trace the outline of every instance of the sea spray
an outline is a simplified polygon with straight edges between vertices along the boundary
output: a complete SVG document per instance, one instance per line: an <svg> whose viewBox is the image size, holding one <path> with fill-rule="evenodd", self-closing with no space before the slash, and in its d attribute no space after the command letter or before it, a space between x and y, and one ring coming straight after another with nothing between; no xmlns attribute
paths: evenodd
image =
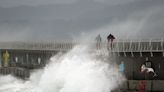
<svg viewBox="0 0 164 92"><path fill-rule="evenodd" d="M123 80L122 79L123 76L119 73L117 67L115 67L108 57L109 56L103 56L103 58L102 59L101 55L97 54L96 51L90 51L90 49L92 49L87 47L89 46L79 45L70 51L64 54L59 54L55 56L50 59L50 63L43 69L33 73L28 81L21 81L11 76L5 76L5 78L7 78L12 79L11 81L7 81L7 79L4 79L3 83L0 80L0 91L3 92L109 92L114 89L118 87L117 86L121 84Z"/></svg>

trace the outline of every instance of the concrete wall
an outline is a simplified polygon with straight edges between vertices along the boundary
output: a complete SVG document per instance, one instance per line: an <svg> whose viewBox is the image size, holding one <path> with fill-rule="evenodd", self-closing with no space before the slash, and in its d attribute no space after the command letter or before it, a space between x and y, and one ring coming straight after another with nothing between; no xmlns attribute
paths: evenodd
<svg viewBox="0 0 164 92"><path fill-rule="evenodd" d="M132 80L144 80L144 79L148 80L155 79L160 80L164 80L164 60L163 53L161 52L152 52L154 53L148 52L143 52L141 53L137 52L133 53L127 52L126 53L122 52L123 53L114 53L113 56L109 57L109 60L111 60L111 59L119 65L122 60L125 64L125 74L127 78L127 79ZM46 63L48 63L50 57L58 53L60 51L41 51L35 50L29 51L31 50L8 50L9 54L10 54L10 58L9 65L11 67L19 67L31 69L44 67ZM140 69L141 66L145 60L146 57L149 57L149 61L150 60L154 63L155 67L155 70L158 76L153 78L149 78L149 76L144 74L141 74ZM7 50L0 50L1 51L0 56L2 56L2 54ZM39 58L41 59L39 63L38 57ZM2 59L1 61L3 61L3 59L1 57L0 59ZM16 57L18 58L16 62ZM2 63L3 66L3 62Z"/></svg>
<svg viewBox="0 0 164 92"><path fill-rule="evenodd" d="M124 56L124 53L120 53L120 54L119 58L117 55L116 58L117 56L116 61L119 65L121 61L124 61L125 65L125 73L126 77L130 80L130 79L135 80L142 80L144 79L149 80L153 79L160 80L164 80L164 56L163 58L162 53L157 53L157 52L156 53L154 52L152 57L150 53L142 53L142 56L140 56L140 53L134 53L134 57L131 56L131 53L126 53L126 56ZM156 69L154 69L158 76L154 77L155 78L150 78L149 74L144 74L140 72L141 65L146 61L146 57L148 57L151 62L152 60L153 65L154 63L155 68Z"/></svg>
<svg viewBox="0 0 164 92"><path fill-rule="evenodd" d="M24 79L28 79L30 75L30 71L27 69L15 67L1 67L0 70L0 74L5 75L12 74L14 76Z"/></svg>
<svg viewBox="0 0 164 92"><path fill-rule="evenodd" d="M53 51L39 51L35 50L37 51L32 50L34 51L24 50L7 50L8 51L10 56L9 59L9 67L19 67L31 69L35 68L39 68L44 67L46 63L48 63L49 60L51 56L55 55L57 52ZM4 54L6 50L1 50L0 49L1 53L0 53L2 57L3 52ZM4 63L3 62L3 57L2 60L2 67Z"/></svg>
<svg viewBox="0 0 164 92"><path fill-rule="evenodd" d="M145 91L143 92L164 92L164 81L162 80L146 80L148 81L142 80L129 80L125 82L116 89L112 91L115 92L139 92L139 83L141 83L141 81L144 81L145 85Z"/></svg>

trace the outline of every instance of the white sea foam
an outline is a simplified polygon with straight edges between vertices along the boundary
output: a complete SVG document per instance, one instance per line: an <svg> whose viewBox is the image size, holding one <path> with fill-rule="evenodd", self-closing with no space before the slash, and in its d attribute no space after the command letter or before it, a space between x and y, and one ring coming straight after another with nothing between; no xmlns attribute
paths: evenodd
<svg viewBox="0 0 164 92"><path fill-rule="evenodd" d="M122 77L123 77L118 71L117 67L114 66L114 65L107 56L102 56L93 51L89 51L88 46L85 46L79 45L70 51L64 54L59 54L55 56L50 59L51 62L42 70L39 70L33 73L28 81L23 81L15 78L11 76L1 76L0 79L0 92L109 92L117 87L119 87L117 86L123 82Z"/></svg>

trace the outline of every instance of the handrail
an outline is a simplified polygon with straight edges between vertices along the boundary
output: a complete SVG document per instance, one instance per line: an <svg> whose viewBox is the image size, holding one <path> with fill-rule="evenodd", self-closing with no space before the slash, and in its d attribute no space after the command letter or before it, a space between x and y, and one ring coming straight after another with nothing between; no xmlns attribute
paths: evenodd
<svg viewBox="0 0 164 92"><path fill-rule="evenodd" d="M113 42L114 46L112 50L112 52L153 52L151 51L160 52L164 52L164 44L163 46L164 42L163 39L151 39L147 40L143 39L139 40L132 40L134 39L128 40L118 39ZM77 42L63 42L51 41L49 42L0 42L0 49L8 49L25 50L40 50L55 51L53 50L62 51L66 51L71 49L77 44L79 43ZM106 42L102 42L101 45L102 49L107 49ZM84 44L95 44L95 42L87 42L85 43L81 43Z"/></svg>

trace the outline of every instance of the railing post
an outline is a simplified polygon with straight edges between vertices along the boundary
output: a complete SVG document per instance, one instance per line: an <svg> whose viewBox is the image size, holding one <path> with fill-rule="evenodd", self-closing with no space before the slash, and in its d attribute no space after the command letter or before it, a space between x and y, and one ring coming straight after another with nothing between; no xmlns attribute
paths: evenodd
<svg viewBox="0 0 164 92"><path fill-rule="evenodd" d="M117 48L118 56L120 56L119 45L119 39L117 42Z"/></svg>
<svg viewBox="0 0 164 92"><path fill-rule="evenodd" d="M161 38L161 47L163 51L163 38Z"/></svg>
<svg viewBox="0 0 164 92"><path fill-rule="evenodd" d="M2 67L2 58L1 55L2 57L1 52L1 48L0 50L0 67Z"/></svg>
<svg viewBox="0 0 164 92"><path fill-rule="evenodd" d="M161 38L161 45L162 55L164 58L164 47L163 42L164 44L163 38Z"/></svg>
<svg viewBox="0 0 164 92"><path fill-rule="evenodd" d="M133 51L132 50L131 48L132 48L131 44L132 46L132 40L130 40L130 41L129 51Z"/></svg>
<svg viewBox="0 0 164 92"><path fill-rule="evenodd" d="M149 42L151 43L149 43L150 47L150 53L151 57L153 57L153 53L152 52L153 48L152 45L152 40L151 38Z"/></svg>
<svg viewBox="0 0 164 92"><path fill-rule="evenodd" d="M140 48L141 40L139 40L138 45L138 51L140 52L141 49Z"/></svg>
<svg viewBox="0 0 164 92"><path fill-rule="evenodd" d="M26 59L25 64L29 63L29 56L27 52L26 54ZM33 63L33 62L32 61L32 63Z"/></svg>
<svg viewBox="0 0 164 92"><path fill-rule="evenodd" d="M123 40L123 49L124 55L126 58L125 46L125 40Z"/></svg>
<svg viewBox="0 0 164 92"><path fill-rule="evenodd" d="M131 57L135 57L134 56L132 49L132 40L130 40L130 49L129 49L131 52Z"/></svg>
<svg viewBox="0 0 164 92"><path fill-rule="evenodd" d="M140 57L142 57L142 53L141 44L141 38L138 43L138 52L140 53Z"/></svg>

